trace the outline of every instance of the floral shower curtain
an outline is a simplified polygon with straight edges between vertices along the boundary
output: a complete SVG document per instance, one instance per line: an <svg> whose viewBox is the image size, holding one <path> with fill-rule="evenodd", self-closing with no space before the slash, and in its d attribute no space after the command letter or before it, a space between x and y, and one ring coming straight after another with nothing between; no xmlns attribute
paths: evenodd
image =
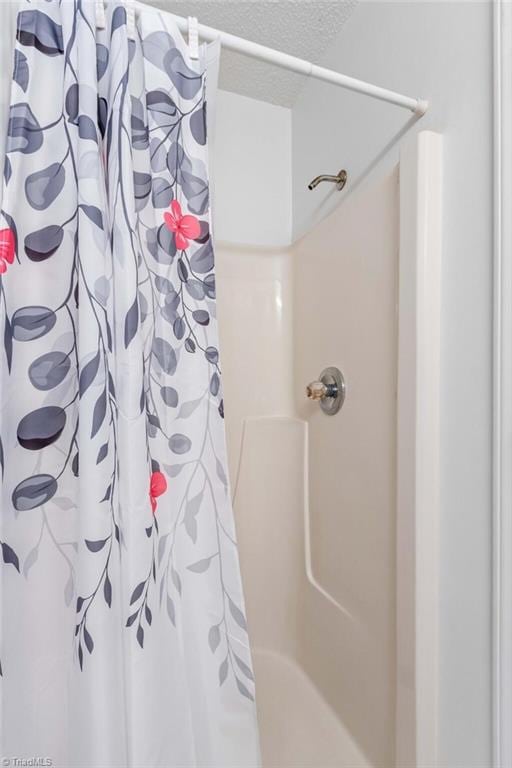
<svg viewBox="0 0 512 768"><path fill-rule="evenodd" d="M214 256L210 231L206 117L207 48L193 60L171 16L148 9L133 23L131 8L115 1L107 5L105 23L98 30L95 4L84 0L24 2L18 14L0 226L0 340L1 604L0 609L1 709L0 756L8 760L45 760L40 765L97 767L256 766L259 762L253 678L228 487L215 304Z"/></svg>

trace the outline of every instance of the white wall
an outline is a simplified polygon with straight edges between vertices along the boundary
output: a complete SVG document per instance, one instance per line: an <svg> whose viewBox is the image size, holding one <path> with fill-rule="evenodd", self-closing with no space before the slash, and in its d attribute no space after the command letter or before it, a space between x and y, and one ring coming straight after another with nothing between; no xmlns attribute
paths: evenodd
<svg viewBox="0 0 512 768"><path fill-rule="evenodd" d="M216 118L214 158L215 173L213 207L216 240L263 247L279 247L288 245L291 241L291 211L292 201L291 178L291 110L232 93L220 90L216 107Z"/></svg>
<svg viewBox="0 0 512 768"><path fill-rule="evenodd" d="M491 4L475 2L361 2L321 63L343 72L432 101L430 111L418 125L444 134L444 215L443 238L441 419L442 463L441 585L440 756L443 765L487 768L491 763L490 736L491 478L492 162L492 65ZM406 112L310 80L292 114L293 150L294 237L299 236L354 190L362 174L408 120ZM346 193L333 192L322 186L310 193L305 186L319 172L336 172L342 166L350 172ZM397 162L397 144L385 154L380 168Z"/></svg>

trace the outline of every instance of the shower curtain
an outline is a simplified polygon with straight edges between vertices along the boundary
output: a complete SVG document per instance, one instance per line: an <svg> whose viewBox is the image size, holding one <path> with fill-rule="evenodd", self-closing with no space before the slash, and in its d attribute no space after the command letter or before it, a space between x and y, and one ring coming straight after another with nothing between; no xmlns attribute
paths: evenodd
<svg viewBox="0 0 512 768"><path fill-rule="evenodd" d="M18 13L0 225L0 342L1 602L0 611L1 707L0 758L41 761L33 764L83 768L204 766L240 768L259 765L253 679L227 476L207 164L207 62L212 50L202 46L194 59L170 16L148 9L134 21L133 6L111 1L98 28L97 7L86 0L23 2Z"/></svg>

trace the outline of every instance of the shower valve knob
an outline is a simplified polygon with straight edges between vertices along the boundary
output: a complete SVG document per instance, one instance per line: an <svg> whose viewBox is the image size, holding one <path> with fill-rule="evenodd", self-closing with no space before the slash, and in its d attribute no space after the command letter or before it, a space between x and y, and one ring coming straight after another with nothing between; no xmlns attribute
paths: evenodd
<svg viewBox="0 0 512 768"><path fill-rule="evenodd" d="M307 385L306 389L306 393L308 398L314 401L322 400L330 396L332 397L335 396L335 392L329 392L329 387L321 381L314 381Z"/></svg>
<svg viewBox="0 0 512 768"><path fill-rule="evenodd" d="M329 415L333 415L338 412L344 402L346 387L343 375L337 368L330 367L325 369L321 374L318 380L314 381L307 385L306 392L308 399L318 402L324 412Z"/></svg>

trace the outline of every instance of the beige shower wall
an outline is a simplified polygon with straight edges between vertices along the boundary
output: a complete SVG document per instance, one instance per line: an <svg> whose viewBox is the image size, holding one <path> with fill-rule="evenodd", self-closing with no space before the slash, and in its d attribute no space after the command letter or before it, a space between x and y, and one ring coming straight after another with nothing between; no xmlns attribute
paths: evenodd
<svg viewBox="0 0 512 768"><path fill-rule="evenodd" d="M269 249L218 242L216 246L216 275L218 302L217 307L220 336L228 457L232 490L235 494L246 421L256 418L289 415L294 413L293 384L293 328L292 255L285 249Z"/></svg>
<svg viewBox="0 0 512 768"><path fill-rule="evenodd" d="M297 414L308 423L309 507L312 576L331 599L316 589L306 591L300 660L375 766L393 766L396 656L395 652L396 418L397 348L398 208L398 168L354 191L349 190L343 204L293 246L292 250L294 273L294 336L294 371ZM304 400L304 385L331 364L340 368L346 377L347 395L343 410L334 417L326 417L317 405Z"/></svg>

